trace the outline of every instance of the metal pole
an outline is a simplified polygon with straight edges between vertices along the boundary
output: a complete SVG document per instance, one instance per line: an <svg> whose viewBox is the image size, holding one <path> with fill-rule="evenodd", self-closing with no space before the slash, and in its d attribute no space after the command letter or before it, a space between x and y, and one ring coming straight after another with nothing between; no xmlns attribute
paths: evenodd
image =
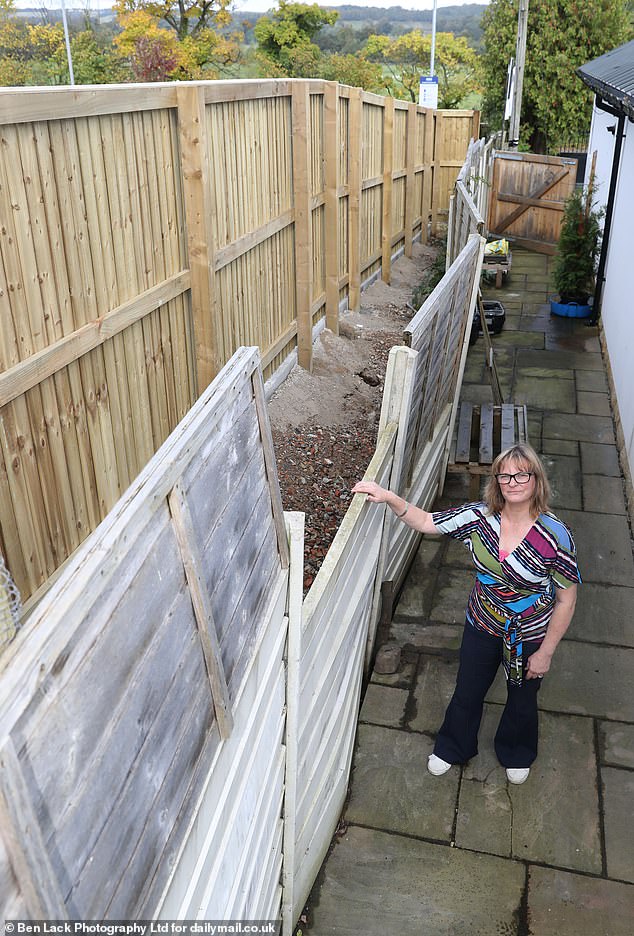
<svg viewBox="0 0 634 936"><path fill-rule="evenodd" d="M438 0L433 0L432 26L431 43L430 68L430 76L433 77L435 73L434 69L435 67L435 54L436 32L437 1Z"/></svg>
<svg viewBox="0 0 634 936"><path fill-rule="evenodd" d="M68 63L69 67L69 72L70 84L71 86L75 84L72 60L68 27L65 4L65 0L61 0L62 17Z"/></svg>
<svg viewBox="0 0 634 936"><path fill-rule="evenodd" d="M517 147L519 139L523 82L526 52L528 14L529 0L519 0L518 29L516 51L516 78L512 112L509 127L509 147Z"/></svg>

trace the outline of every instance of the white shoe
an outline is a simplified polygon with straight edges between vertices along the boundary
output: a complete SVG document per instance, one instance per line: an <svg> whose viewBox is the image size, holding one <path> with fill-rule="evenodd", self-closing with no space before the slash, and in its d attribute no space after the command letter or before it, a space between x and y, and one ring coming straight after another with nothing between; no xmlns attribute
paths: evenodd
<svg viewBox="0 0 634 936"><path fill-rule="evenodd" d="M432 753L428 758L428 771L435 776L440 776L446 773L453 765L438 757Z"/></svg>
<svg viewBox="0 0 634 936"><path fill-rule="evenodd" d="M507 779L514 784L523 784L527 779L530 772L530 768L507 768L506 771Z"/></svg>

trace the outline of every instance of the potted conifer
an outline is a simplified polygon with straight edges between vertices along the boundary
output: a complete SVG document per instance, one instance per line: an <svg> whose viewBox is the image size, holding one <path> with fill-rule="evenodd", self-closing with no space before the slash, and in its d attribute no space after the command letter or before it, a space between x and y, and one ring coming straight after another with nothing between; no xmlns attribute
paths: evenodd
<svg viewBox="0 0 634 936"><path fill-rule="evenodd" d="M592 310L588 300L593 293L601 239L601 230L600 221L604 212L594 206L594 181L592 176L587 189L576 189L566 200L562 227L558 245L553 277L555 286L559 294L559 302L551 300L551 310L554 314L572 317L588 317Z"/></svg>

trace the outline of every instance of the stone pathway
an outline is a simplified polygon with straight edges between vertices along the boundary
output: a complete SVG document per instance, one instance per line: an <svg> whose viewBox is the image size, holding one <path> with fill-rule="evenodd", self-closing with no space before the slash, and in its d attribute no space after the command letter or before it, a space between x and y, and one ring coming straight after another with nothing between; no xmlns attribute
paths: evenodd
<svg viewBox="0 0 634 936"><path fill-rule="evenodd" d="M583 579L575 618L540 692L540 754L525 785L512 787L494 756L492 740L505 690L499 677L487 698L480 736L480 754L467 765L436 779L426 772L426 760L454 684L465 603L472 579L469 555L461 544L442 538L424 538L399 601L388 636L402 647L400 670L393 676L372 675L362 706L349 800L345 811L346 831L336 840L309 901L311 936L396 933L402 936L629 936L634 929L634 562L605 374L596 330L576 320L552 318L547 303L551 258L515 249L511 276L504 290L486 290L505 304L508 316L503 333L493 339L504 398L528 403L530 441L542 454L554 486L553 508L574 530ZM477 402L490 400L480 339L469 352L462 397ZM450 476L441 503L460 503L470 498L462 475Z"/></svg>

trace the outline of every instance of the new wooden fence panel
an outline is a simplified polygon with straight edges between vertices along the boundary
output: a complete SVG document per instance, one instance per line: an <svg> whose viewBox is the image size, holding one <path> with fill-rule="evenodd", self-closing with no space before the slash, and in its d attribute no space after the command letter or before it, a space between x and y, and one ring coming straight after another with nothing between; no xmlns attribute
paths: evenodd
<svg viewBox="0 0 634 936"><path fill-rule="evenodd" d="M0 689L0 834L12 871L1 891L5 913L25 899L27 916L109 919L153 916L168 897L183 906L197 866L195 903L188 910L256 916L279 901L283 780L284 664L288 578L288 548L256 349L241 349L178 426L102 524L76 555L3 656ZM203 861L197 836L190 834L209 789L215 809L223 799L231 822L220 826ZM188 867L169 890L173 868ZM230 563L232 581L223 573Z"/></svg>
<svg viewBox="0 0 634 936"><path fill-rule="evenodd" d="M300 346L303 363L310 366L314 328L322 317L329 289L329 325L336 329L339 300L358 306L360 286L383 266L386 280L394 251L411 252L412 241L445 204L434 180L455 173L453 153L465 148L464 127L474 125L472 112L434 112L327 82L275 81L207 82L126 87L1 91L0 239L0 546L25 599L39 592L127 488L224 362L243 344L258 344L268 377Z"/></svg>

